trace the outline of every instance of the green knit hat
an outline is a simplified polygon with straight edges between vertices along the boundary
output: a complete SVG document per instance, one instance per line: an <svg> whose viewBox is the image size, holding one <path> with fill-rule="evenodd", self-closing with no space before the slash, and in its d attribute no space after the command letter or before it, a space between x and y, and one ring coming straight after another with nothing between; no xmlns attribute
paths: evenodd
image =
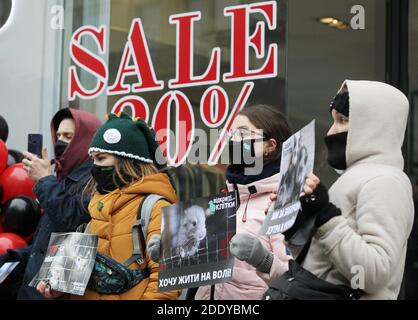
<svg viewBox="0 0 418 320"><path fill-rule="evenodd" d="M125 112L115 114L111 113L107 115L107 120L99 129L96 133L89 148L89 155L93 152L101 152L114 154L123 157L139 160L146 163L155 163L155 158L156 152L160 152L158 143L156 139L154 130L148 127L144 121L138 118L134 120Z"/></svg>

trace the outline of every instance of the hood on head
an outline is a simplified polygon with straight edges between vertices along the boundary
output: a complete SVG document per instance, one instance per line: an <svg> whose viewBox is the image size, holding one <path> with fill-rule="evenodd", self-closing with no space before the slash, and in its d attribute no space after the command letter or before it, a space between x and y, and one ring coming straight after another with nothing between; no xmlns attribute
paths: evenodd
<svg viewBox="0 0 418 320"><path fill-rule="evenodd" d="M57 138L56 133L62 120L70 115L75 124L75 135L62 155L57 164L56 170L58 179L61 180L79 166L89 159L88 149L94 135L102 123L96 115L85 111L71 108L65 108L56 113L51 122L51 131L54 147L58 139Z"/></svg>
<svg viewBox="0 0 418 320"><path fill-rule="evenodd" d="M339 91L340 92L347 88L349 94L350 106L349 125L346 154L347 167L360 163L371 163L388 165L397 167L403 170L404 162L401 148L403 144L408 118L409 108L409 102L406 96L398 89L385 83L373 81L356 81L346 80Z"/></svg>

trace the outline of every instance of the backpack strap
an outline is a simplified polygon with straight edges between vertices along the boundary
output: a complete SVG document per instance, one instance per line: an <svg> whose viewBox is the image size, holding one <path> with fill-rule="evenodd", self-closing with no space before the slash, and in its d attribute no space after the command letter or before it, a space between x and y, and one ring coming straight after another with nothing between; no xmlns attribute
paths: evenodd
<svg viewBox="0 0 418 320"><path fill-rule="evenodd" d="M161 195L153 194L148 194L140 204L137 211L137 218L135 222L132 227L133 251L132 256L123 263L124 266L127 267L134 262L136 262L140 265L144 262L146 254L145 255L146 243L145 238L147 234L147 230L152 211L153 208L157 201L165 198Z"/></svg>
<svg viewBox="0 0 418 320"><path fill-rule="evenodd" d="M312 238L310 238L306 244L304 246L297 257L296 257L295 261L300 265L302 265L307 254L309 250L312 240Z"/></svg>
<svg viewBox="0 0 418 320"><path fill-rule="evenodd" d="M87 234L91 233L90 232L91 223L90 222L88 223L84 223L77 227L77 228L75 232L83 233Z"/></svg>

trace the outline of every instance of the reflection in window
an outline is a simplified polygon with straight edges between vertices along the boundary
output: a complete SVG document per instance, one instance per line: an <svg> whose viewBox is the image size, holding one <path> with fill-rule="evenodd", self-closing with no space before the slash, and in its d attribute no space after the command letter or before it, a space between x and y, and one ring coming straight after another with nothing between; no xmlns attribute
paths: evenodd
<svg viewBox="0 0 418 320"><path fill-rule="evenodd" d="M366 14L366 30L347 30L328 27L318 22L318 17L331 16L350 22L352 16L350 12L353 2L344 0L293 0L289 3L288 30L288 75L287 79L288 95L288 114L293 130L299 130L311 120L316 118L316 145L315 170L325 184L330 186L338 176L327 163L326 157L327 153L323 139L326 135L331 125L331 117L329 111L330 102L345 79L385 81L385 56L386 6L385 1L375 0L358 0L356 4L364 6Z"/></svg>

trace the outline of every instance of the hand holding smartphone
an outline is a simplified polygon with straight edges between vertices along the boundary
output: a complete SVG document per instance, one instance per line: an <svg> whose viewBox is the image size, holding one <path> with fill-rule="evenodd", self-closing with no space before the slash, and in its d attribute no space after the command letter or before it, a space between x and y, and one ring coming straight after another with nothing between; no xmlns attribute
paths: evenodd
<svg viewBox="0 0 418 320"><path fill-rule="evenodd" d="M28 137L28 152L29 152L36 155L41 159L42 159L42 154L43 138L42 134L29 134Z"/></svg>

